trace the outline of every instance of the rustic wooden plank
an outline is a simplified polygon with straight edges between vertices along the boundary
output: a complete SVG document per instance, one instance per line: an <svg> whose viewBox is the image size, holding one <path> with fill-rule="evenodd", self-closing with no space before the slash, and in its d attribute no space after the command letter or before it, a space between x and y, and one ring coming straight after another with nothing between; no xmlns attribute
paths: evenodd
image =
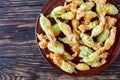
<svg viewBox="0 0 120 80"><path fill-rule="evenodd" d="M34 27L37 16L43 5L45 4L46 0L1 0L0 3L0 80L108 80L112 79L116 80L120 80L120 57L107 69L99 74L95 75L91 77L86 77L78 78L70 76L64 75L60 72L50 66L44 59L40 54L35 40ZM120 4L120 2L119 0L115 0L118 5Z"/></svg>
<svg viewBox="0 0 120 80"><path fill-rule="evenodd" d="M1 8L6 7L15 7L28 6L32 6L30 7L35 6L43 6L43 4L47 1L45 0L1 0L0 8L1 6Z"/></svg>
<svg viewBox="0 0 120 80"><path fill-rule="evenodd" d="M44 60L38 58L40 57L34 56L27 56L29 57L21 58L6 58L0 59L0 60L4 60L1 62L6 62L4 63L0 63L4 65L0 67L0 73L2 73L1 76L8 77L13 76L14 78L14 76L18 77L29 78L32 80L35 78L35 80L39 79L44 80L52 80L50 79L57 80L55 79L60 80L76 80L78 79L83 80L87 79L88 80L95 80L93 79L97 80L96 79L100 80L101 78L101 80L106 79L119 79L117 78L120 73L118 73L114 71L114 66L111 70L110 72L109 70L112 66L110 68L109 67L107 72L107 70L99 74L92 77L89 77L85 78L87 77L79 78L71 77L66 75L62 75L62 73L58 72L54 69L51 66L50 68L48 63L47 65L47 62ZM119 68L116 70L120 70ZM106 75L105 73L106 71ZM3 80L2 78L1 80ZM45 67L42 67L43 66Z"/></svg>

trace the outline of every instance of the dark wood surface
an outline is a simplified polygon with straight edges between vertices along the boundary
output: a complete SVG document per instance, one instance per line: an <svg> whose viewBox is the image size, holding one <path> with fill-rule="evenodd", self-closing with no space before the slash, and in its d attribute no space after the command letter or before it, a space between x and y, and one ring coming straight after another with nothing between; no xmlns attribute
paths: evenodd
<svg viewBox="0 0 120 80"><path fill-rule="evenodd" d="M0 0L0 80L109 80L113 79L116 80L120 80L120 57L118 57L116 61L108 68L104 71L96 75L89 77L74 77L66 75L64 75L53 68L46 62L40 53L38 48L37 45L34 34L35 30L35 24L37 16L39 13L39 12L43 6L45 4L46 0ZM120 8L120 0L115 0L115 1Z"/></svg>

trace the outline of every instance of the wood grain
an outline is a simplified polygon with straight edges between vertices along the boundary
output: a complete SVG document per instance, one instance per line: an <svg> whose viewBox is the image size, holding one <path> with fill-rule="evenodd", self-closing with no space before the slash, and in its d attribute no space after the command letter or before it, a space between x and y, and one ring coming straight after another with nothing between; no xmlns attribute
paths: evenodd
<svg viewBox="0 0 120 80"><path fill-rule="evenodd" d="M101 73L93 76L91 77L84 77L78 78L66 75L64 75L53 68L47 63L39 52L39 50L36 43L34 33L35 29L35 24L37 16L39 13L39 12L43 6L45 4L46 0L0 0L0 80L109 80L113 79L116 80L120 80L120 57L118 57L116 61L107 69ZM115 0L115 2L119 5L120 5L120 1L119 0Z"/></svg>

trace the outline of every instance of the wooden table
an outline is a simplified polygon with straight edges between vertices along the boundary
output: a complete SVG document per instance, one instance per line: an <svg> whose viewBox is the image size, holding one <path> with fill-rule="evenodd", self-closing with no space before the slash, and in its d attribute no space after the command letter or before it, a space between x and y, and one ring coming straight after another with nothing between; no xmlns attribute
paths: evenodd
<svg viewBox="0 0 120 80"><path fill-rule="evenodd" d="M120 57L117 58L117 59L109 68L102 72L96 75L89 77L83 77L79 78L73 77L66 75L64 75L53 68L47 63L39 52L39 50L36 43L35 36L35 24L37 16L39 13L39 12L43 6L45 4L46 0L0 0L0 80L108 80L112 79L116 80L120 80ZM115 0L119 7L120 1L120 0Z"/></svg>

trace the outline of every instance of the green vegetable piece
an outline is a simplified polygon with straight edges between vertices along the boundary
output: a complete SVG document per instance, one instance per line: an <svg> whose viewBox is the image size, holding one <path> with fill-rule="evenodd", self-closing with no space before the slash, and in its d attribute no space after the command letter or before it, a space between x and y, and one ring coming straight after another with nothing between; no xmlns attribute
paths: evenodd
<svg viewBox="0 0 120 80"><path fill-rule="evenodd" d="M102 4L103 6L106 2L106 0L90 0L88 1L93 1L97 4Z"/></svg>
<svg viewBox="0 0 120 80"><path fill-rule="evenodd" d="M97 16L96 12L90 11L86 11L86 17L88 17L90 19L97 17Z"/></svg>
<svg viewBox="0 0 120 80"><path fill-rule="evenodd" d="M59 43L61 42L56 41L55 43L48 43L48 46L47 46L49 50L53 52L58 54L63 55L66 60L72 60L73 58L69 53L64 50L64 48L63 44Z"/></svg>
<svg viewBox="0 0 120 80"><path fill-rule="evenodd" d="M59 28L58 24L57 24L53 25L53 27L55 36L58 36L61 32L60 28Z"/></svg>
<svg viewBox="0 0 120 80"><path fill-rule="evenodd" d="M102 4L97 4L96 7L96 11L99 15L103 13L106 13L106 10L104 5Z"/></svg>
<svg viewBox="0 0 120 80"><path fill-rule="evenodd" d="M67 24L62 22L58 22L59 27L63 33L67 36L71 34L72 34L72 32L70 26Z"/></svg>
<svg viewBox="0 0 120 80"><path fill-rule="evenodd" d="M74 18L71 22L73 28L73 32L74 32L80 35L80 31L78 29L79 24L79 20L75 19Z"/></svg>
<svg viewBox="0 0 120 80"><path fill-rule="evenodd" d="M90 22L86 28L86 30L90 30L96 27L99 23L99 21L95 20L97 21L91 22Z"/></svg>
<svg viewBox="0 0 120 80"><path fill-rule="evenodd" d="M88 47L92 47L94 45L94 41L91 37L90 39L90 36L84 33L81 33L80 36L84 44L88 46Z"/></svg>
<svg viewBox="0 0 120 80"><path fill-rule="evenodd" d="M50 21L49 22L49 18L48 20L42 13L39 21L40 23L40 25L42 29L46 34L48 38L50 41L51 42L53 42L57 39L55 37L53 28Z"/></svg>
<svg viewBox="0 0 120 80"><path fill-rule="evenodd" d="M92 52L93 54L93 50L85 46L80 47L81 51L80 52L79 57L83 58L89 56Z"/></svg>
<svg viewBox="0 0 120 80"><path fill-rule="evenodd" d="M63 54L65 52L64 49L63 43L62 45L60 42L56 41L55 43L48 43L48 48L51 52L52 51L56 53Z"/></svg>
<svg viewBox="0 0 120 80"><path fill-rule="evenodd" d="M102 33L97 37L97 41L102 42L104 42L107 38L109 35L109 30L108 29L104 29Z"/></svg>
<svg viewBox="0 0 120 80"><path fill-rule="evenodd" d="M91 62L98 61L100 60L99 53L97 52L93 52L95 53L91 53L88 57L84 57L83 60L85 63Z"/></svg>
<svg viewBox="0 0 120 80"><path fill-rule="evenodd" d="M59 40L60 41L64 43L69 45L70 43L70 42L67 37L63 37L65 38L58 38Z"/></svg>
<svg viewBox="0 0 120 80"><path fill-rule="evenodd" d="M51 16L54 17L60 17L60 15L65 13L65 11L66 11L64 6L59 6L55 8L54 8L52 12L51 11Z"/></svg>
<svg viewBox="0 0 120 80"><path fill-rule="evenodd" d="M63 64L59 67L64 71L70 73L74 73L75 72L76 74L76 71L74 67L75 66L73 66L67 62L63 60L62 63Z"/></svg>
<svg viewBox="0 0 120 80"><path fill-rule="evenodd" d="M106 50L110 49L110 47L114 44L115 40L116 32L116 30L117 32L116 27L112 27L111 31L110 29L110 34L108 38L106 40L104 44L104 46Z"/></svg>
<svg viewBox="0 0 120 80"><path fill-rule="evenodd" d="M79 63L76 65L76 69L81 70L79 71L83 71L90 70L90 69L89 65L88 65L84 63Z"/></svg>
<svg viewBox="0 0 120 80"><path fill-rule="evenodd" d="M79 6L83 3L85 2L82 0L76 0L76 4Z"/></svg>
<svg viewBox="0 0 120 80"><path fill-rule="evenodd" d="M94 61L92 62L91 62L86 63L92 67L98 67L102 65L100 62L101 61Z"/></svg>
<svg viewBox="0 0 120 80"><path fill-rule="evenodd" d="M43 31L47 32L47 31L52 29L52 26L50 20L49 22L49 18L48 20L43 14L41 14L39 22L40 22L41 27L43 30Z"/></svg>
<svg viewBox="0 0 120 80"><path fill-rule="evenodd" d="M106 4L105 5L105 9L106 7L107 14L113 15L118 14L119 11L118 10L115 6L109 3L108 3Z"/></svg>
<svg viewBox="0 0 120 80"><path fill-rule="evenodd" d="M99 35L103 30L103 26L101 25L99 25L94 28L93 29L91 35L93 37L95 37Z"/></svg>
<svg viewBox="0 0 120 80"><path fill-rule="evenodd" d="M69 60L73 60L74 57L69 54L69 53L65 51L63 54L65 58L65 59Z"/></svg>
<svg viewBox="0 0 120 80"><path fill-rule="evenodd" d="M91 19L96 17L99 16L95 13L97 12L90 11L86 11L85 18L84 16L85 24L89 24Z"/></svg>
<svg viewBox="0 0 120 80"><path fill-rule="evenodd" d="M69 12L65 13L61 15L62 19L71 20L75 17L75 13L73 12Z"/></svg>
<svg viewBox="0 0 120 80"><path fill-rule="evenodd" d="M80 7L82 10L86 11L91 10L94 5L94 3L92 2L85 2L87 3L82 3Z"/></svg>

